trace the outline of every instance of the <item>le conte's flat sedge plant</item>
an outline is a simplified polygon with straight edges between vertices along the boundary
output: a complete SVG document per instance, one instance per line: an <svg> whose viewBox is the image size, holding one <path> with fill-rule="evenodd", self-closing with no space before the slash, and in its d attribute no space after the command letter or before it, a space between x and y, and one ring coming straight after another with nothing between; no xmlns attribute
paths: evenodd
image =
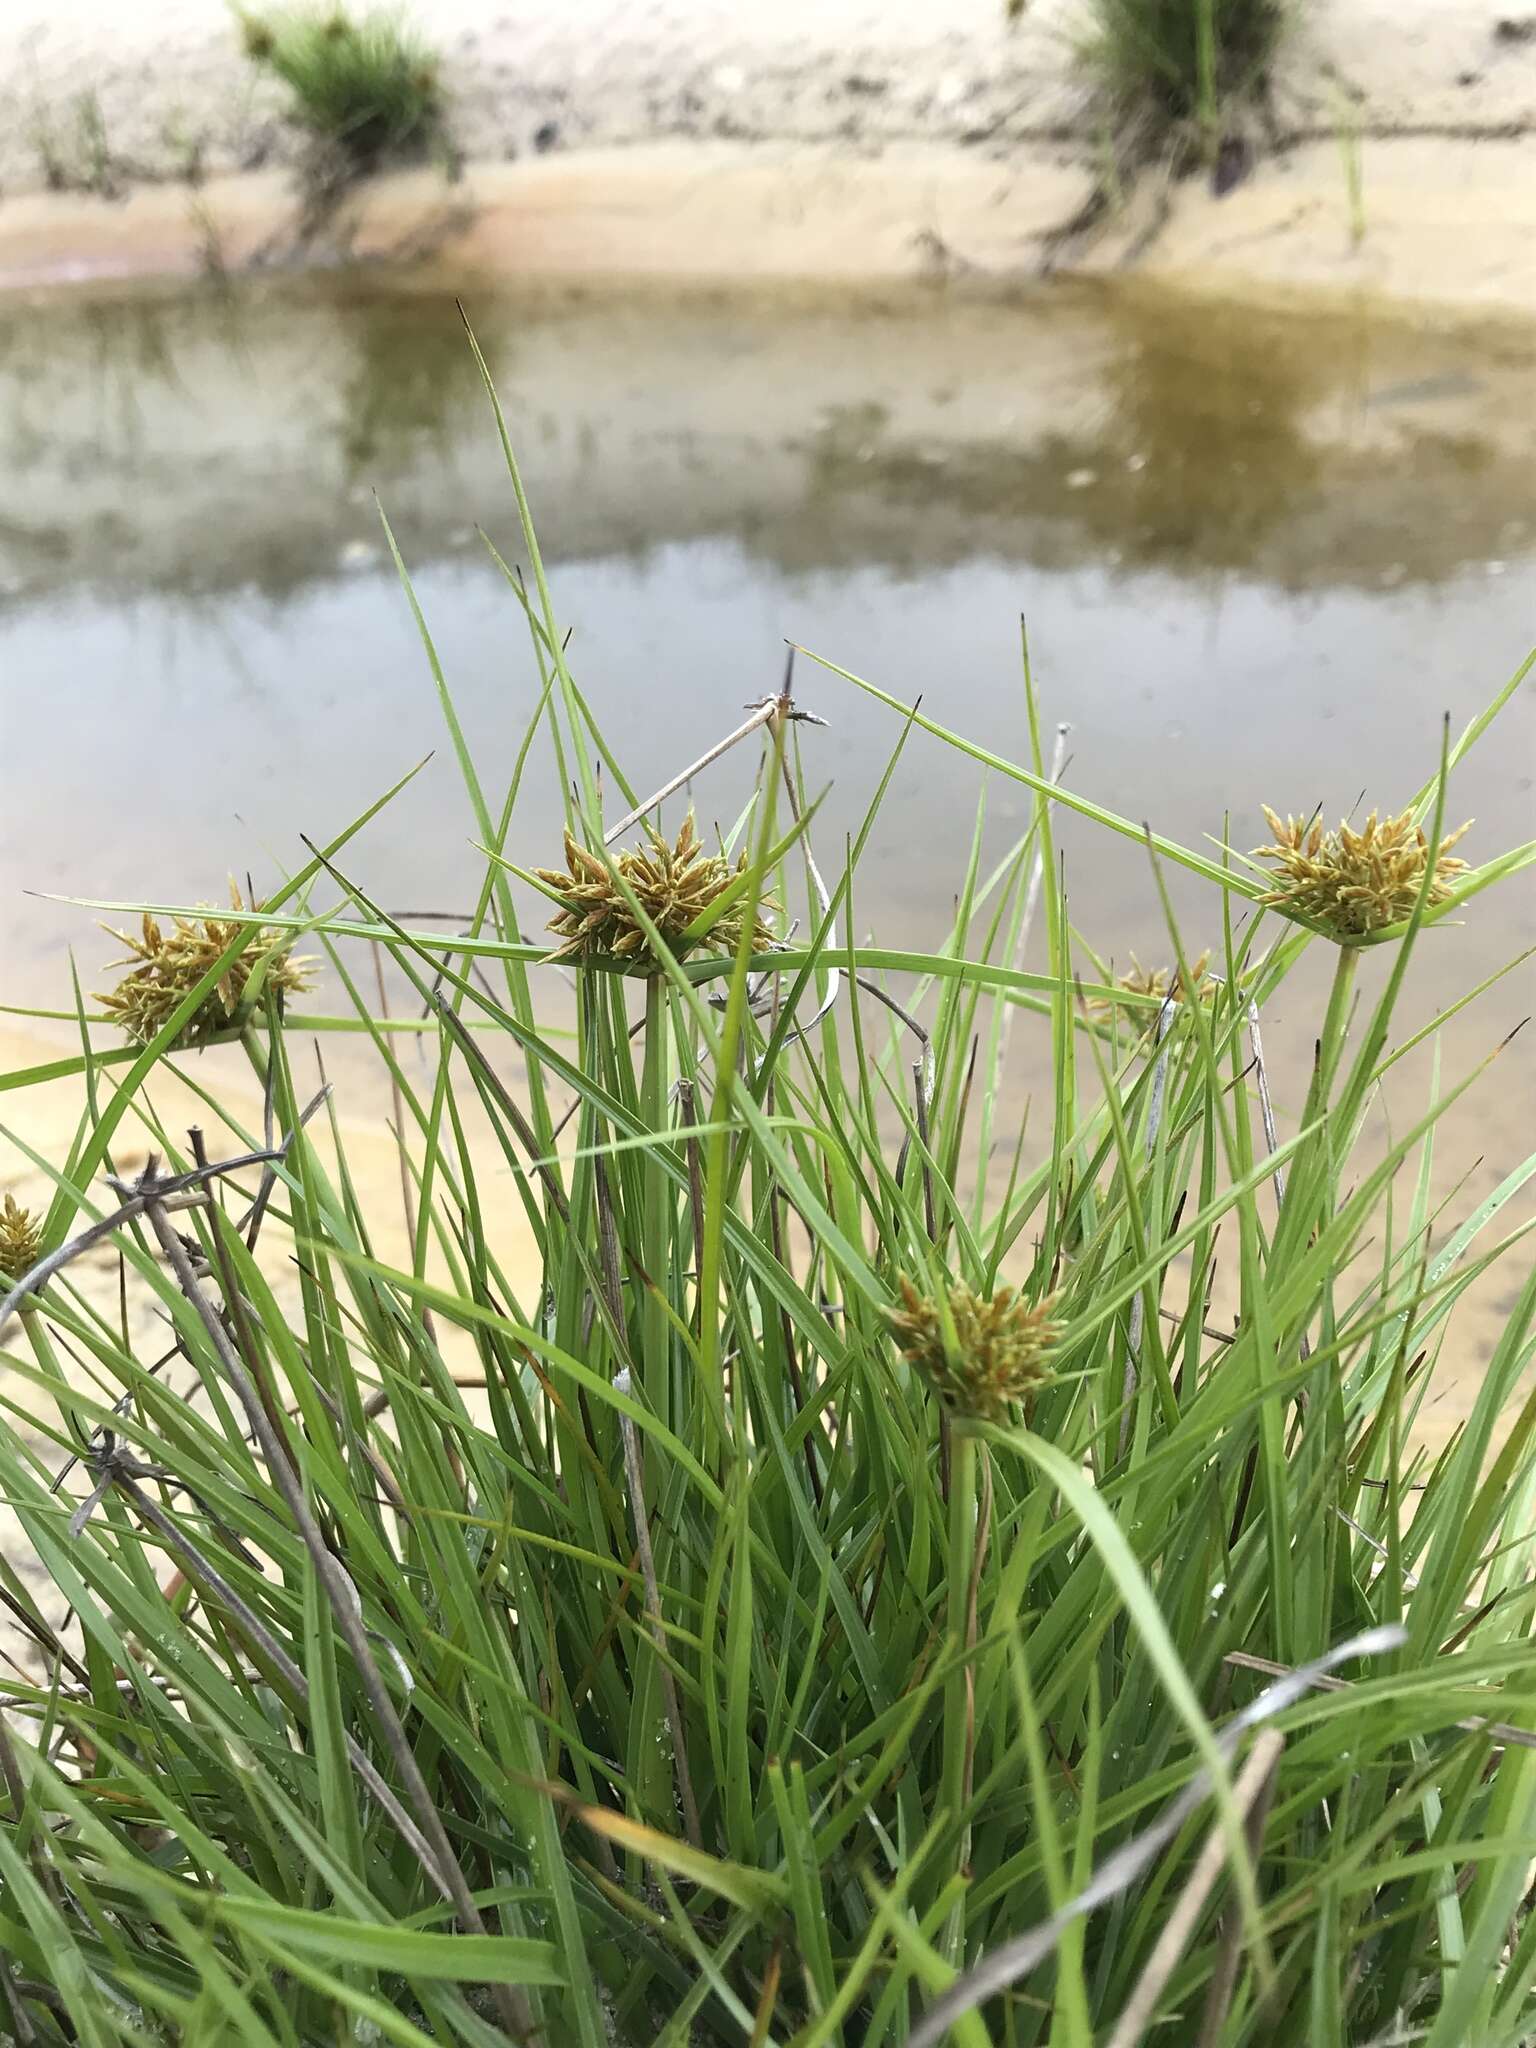
<svg viewBox="0 0 1536 2048"><path fill-rule="evenodd" d="M1045 773L1032 691L1027 764L1013 766L898 705L863 825L835 864L817 838L816 743L785 688L730 738L762 752L755 800L723 835L628 785L572 675L513 464L531 591L530 710L570 789L566 848L524 843L517 761L472 761L419 611L485 866L463 928L406 929L368 894L345 828L257 906L133 906L151 919L103 1015L79 1001L82 1052L2 1084L77 1073L85 1108L46 1205L4 1208L0 1488L70 1618L56 1625L12 1555L0 1595L43 1676L0 1675L0 2031L22 2044L440 2042L834 2044L1510 2045L1532 2038L1536 1924L1525 1903L1536 1830L1536 1659L1530 1650L1536 1399L1511 1400L1534 1347L1526 1158L1470 1213L1431 1192L1435 1130L1477 1075L1446 1085L1382 1155L1358 1142L1381 1078L1417 1039L1394 1021L1421 935L1536 859L1533 846L1464 867L1447 828L1447 784L1516 684L1455 743L1408 806L1358 828L1273 816L1261 856L1191 851L1110 814ZM1030 828L995 869L961 857L954 929L934 954L857 941L859 857L903 746L955 746L1035 793ZM1057 805L1143 844L1157 876L1186 869L1207 889L1199 959L1170 918L1168 964L1116 985L1070 928L1052 838ZM415 1233L392 1266L347 1168L345 1127L298 1082L306 983L342 989L395 1086ZM1415 1418L1457 1341L1457 1301L1499 1260L1514 1290L1464 1423L1438 1456L1415 1448ZM195 1049L212 1037L244 1046L267 1109L224 1158L155 1113L162 1076L208 1091ZM1275 1123L1260 1022L1307 948L1337 960L1306 1101ZM426 1066L401 1058L351 963L367 941L415 988ZM151 1352L73 1256L106 1239L162 1320ZM1003 1068L1028 1035L1050 1048L1053 1089L1020 1139ZM493 1174L518 1187L536 1276L482 1220ZM1236 1318L1207 1305L1219 1244L1238 1281ZM1391 958L1381 996L1363 1000L1354 968L1367 945ZM130 1140L154 1152L134 1178L112 1172Z"/></svg>

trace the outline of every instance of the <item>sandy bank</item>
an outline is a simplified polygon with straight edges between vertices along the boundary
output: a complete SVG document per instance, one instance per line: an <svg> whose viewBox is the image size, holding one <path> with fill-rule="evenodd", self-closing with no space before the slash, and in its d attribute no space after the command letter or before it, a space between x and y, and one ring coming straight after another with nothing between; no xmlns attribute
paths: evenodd
<svg viewBox="0 0 1536 2048"><path fill-rule="evenodd" d="M414 12L442 55L456 141L471 169L455 184L436 171L382 181L312 239L295 234L291 137L274 94L243 62L224 0L173 0L126 10L95 0L23 0L0 19L0 284L193 272L219 264L438 254L467 273L635 275L680 279L1032 276L1091 190L1098 123L1076 56L1087 0L1032 0L1011 29L999 0L788 0L776 9L744 11L731 0L504 0L496 12L470 0L432 0ZM1371 291L1419 301L1536 311L1536 16L1514 0L1305 0L1282 49L1266 115L1273 145L1253 179L1218 201L1199 179L1162 194L1152 179L1096 243L1067 252L1072 265L1104 271L1134 264L1221 289ZM1354 137L1364 181L1363 237L1354 233L1338 134Z"/></svg>
<svg viewBox="0 0 1536 2048"><path fill-rule="evenodd" d="M699 284L798 279L828 282L940 279L982 286L1035 279L1052 258L1056 232L1085 200L1090 175L1065 149L1016 151L999 160L943 145L898 145L858 158L829 145L670 142L476 166L452 186L430 170L399 174L361 187L315 237L300 235L289 174L276 169L212 179L197 190L146 183L112 206L66 194L29 194L0 205L0 288L359 258L422 265L423 277L617 277ZM1196 181L1138 199L1124 218L1055 259L1058 267L1104 275L1133 269L1211 291L1288 301L1300 290L1335 298L1386 297L1438 308L1536 315L1536 151L1531 143L1434 137L1371 143L1364 153L1364 234L1356 241L1336 144L1298 144L1221 200Z"/></svg>
<svg viewBox="0 0 1536 2048"><path fill-rule="evenodd" d="M744 8L738 0L513 0L416 0L412 14L441 56L457 142L470 161L500 161L548 150L653 142L671 137L835 142L846 148L912 141L994 147L1047 137L1092 142L1077 56L1088 0L1029 0L1010 26L1001 0L780 0L774 8ZM108 0L13 0L0 14L0 187L9 194L45 183L49 165L78 173L106 163L124 178L180 178L189 169L253 168L290 150L276 96L244 63L226 0L155 0L130 8ZM1536 127L1536 36L1528 0L1299 0L1273 78L1273 123L1286 140L1335 129L1342 101L1366 135L1428 131L1495 134Z"/></svg>

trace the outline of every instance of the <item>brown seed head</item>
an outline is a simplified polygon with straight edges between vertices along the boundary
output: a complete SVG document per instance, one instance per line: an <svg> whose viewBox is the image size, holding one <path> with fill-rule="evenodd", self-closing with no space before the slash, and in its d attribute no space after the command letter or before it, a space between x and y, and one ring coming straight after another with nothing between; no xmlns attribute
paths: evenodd
<svg viewBox="0 0 1536 2048"><path fill-rule="evenodd" d="M675 959L702 945L713 952L734 952L742 937L746 916L745 898L731 904L701 938L689 938L688 929L747 868L746 852L734 863L703 848L690 812L673 844L647 824L648 845L617 852L611 864L646 913ZM560 907L547 928L559 937L556 960L615 960L627 962L638 973L655 973L659 966L646 933L604 861L565 832L566 870L536 870L539 879L560 898ZM773 946L774 933L756 916L750 933L754 951ZM763 898L757 908L777 908L772 898Z"/></svg>
<svg viewBox="0 0 1536 2048"><path fill-rule="evenodd" d="M42 1254L41 1224L8 1193L0 1203L0 1284L13 1284L35 1265Z"/></svg>
<svg viewBox="0 0 1536 2048"><path fill-rule="evenodd" d="M1176 1004L1184 1001L1183 976L1177 967L1144 968L1132 952L1130 970L1117 978L1117 986L1131 994L1164 1001L1170 996ZM1202 1002L1210 1002L1214 996L1219 983L1207 973L1210 954L1207 949L1188 965L1190 982ZM1088 1007L1091 1012L1103 1014L1111 1011L1117 1006L1106 997L1090 1000Z"/></svg>
<svg viewBox="0 0 1536 2048"><path fill-rule="evenodd" d="M241 17L240 30L244 51L248 59L257 63L264 62L272 56L276 46L275 32L269 23L260 17L247 15Z"/></svg>
<svg viewBox="0 0 1536 2048"><path fill-rule="evenodd" d="M238 935L249 941L195 1012L176 1040L177 1048L191 1047L243 1022L249 1013L248 986L259 962L265 957L263 985L286 994L310 987L309 960L292 957L276 932L210 916L196 920L177 916L167 932L151 914L144 913L140 937L107 927L130 951L129 970L112 990L96 997L132 1041L147 1044ZM239 888L230 882L231 908L245 909Z"/></svg>
<svg viewBox="0 0 1536 2048"><path fill-rule="evenodd" d="M1319 819L1282 818L1264 805L1274 843L1256 850L1255 857L1272 863L1276 886L1261 899L1266 904L1324 929L1342 945L1357 944L1371 932L1406 920L1415 908L1430 859L1429 841L1410 810L1383 819L1374 809L1358 831L1343 821L1336 831L1325 829ZM1449 852L1469 828L1465 823L1440 842L1427 900L1430 908L1448 900L1453 878L1467 870L1467 863Z"/></svg>
<svg viewBox="0 0 1536 2048"><path fill-rule="evenodd" d="M1052 1317L1052 1297L1032 1305L1017 1288L1002 1287L988 1300L958 1284L949 1287L946 1297L954 1332L953 1350L946 1343L943 1319L936 1303L922 1293L906 1274L897 1276L904 1307L889 1311L894 1339L903 1356L923 1373L944 1405L962 1416L993 1422L1005 1420L1010 1404L1021 1400L1050 1380L1049 1358L1061 1331Z"/></svg>

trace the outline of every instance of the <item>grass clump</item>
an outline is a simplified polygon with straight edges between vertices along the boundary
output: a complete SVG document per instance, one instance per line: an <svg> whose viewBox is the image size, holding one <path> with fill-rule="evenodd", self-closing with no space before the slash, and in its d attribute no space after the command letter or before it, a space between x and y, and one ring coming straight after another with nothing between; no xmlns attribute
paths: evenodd
<svg viewBox="0 0 1536 2048"><path fill-rule="evenodd" d="M1434 1134L1475 1076L1437 1084L1421 1116L1366 1144L1369 1106L1415 1035L1396 1013L1421 932L1536 860L1520 847L1346 948L1321 1023L1296 976L1315 934L1268 908L1262 868L1182 846L1047 778L1037 745L1008 762L901 706L861 824L831 867L788 694L732 737L762 749L750 800L707 857L688 823L629 844L678 888L687 921L662 938L603 806L646 817L574 675L529 526L527 737L498 772L469 754L424 620L483 868L462 922L415 929L370 896L348 824L261 905L221 915L201 973L129 1054L85 1016L80 1130L50 1170L46 1288L0 1301L0 1492L31 1554L0 1586L37 1669L0 1668L0 2029L41 2048L181 2042L312 2048L342 2040L688 2048L1159 2048L1518 2047L1536 2025L1536 1926L1525 1905L1536 1805L1533 1615L1536 1292L1522 1202L1536 1154L1475 1201L1433 1193ZM905 746L953 746L1035 797L1034 815L997 861L958 848L953 924L928 951L854 938L862 854ZM299 1078L318 1019L284 1008L271 974L218 1035L258 1085L259 1128L178 1045L202 993L275 936L321 949L336 1015L378 1051L395 1093L406 1230L399 1252L345 1130ZM1052 826L1057 806L1177 870L1221 943L1202 978L1172 919L1164 993L1109 983L1069 919ZM568 795L570 915L628 916L649 949L581 945L557 966L529 924L519 792L547 752ZM1414 1448L1469 1287L1502 1268L1501 1328L1448 1445ZM1259 1014L1303 1039L1311 1091L1271 1119ZM1437 845L1445 786L1493 714L1477 718L1407 809ZM1050 1086L1023 1134L1007 1063L1027 1036L1046 1054ZM354 960L377 952L414 1000L386 1018ZM205 1127L186 1133L160 1113L172 1077L202 1095ZM1390 948L1381 993L1356 1002L1355 962ZM107 1236L121 1259L103 1287L80 1257ZM154 1156L131 1181L111 1165L134 1141ZM4 1086L60 1081L58 1060Z"/></svg>
<svg viewBox="0 0 1536 2048"><path fill-rule="evenodd" d="M1084 46L1085 59L1121 112L1144 121L1158 135L1183 128L1208 142L1219 135L1229 110L1259 87L1284 28L1284 0L1089 0L1091 28Z"/></svg>
<svg viewBox="0 0 1536 2048"><path fill-rule="evenodd" d="M245 54L256 67L280 80L289 91L288 117L318 145L334 151L356 172L368 172L386 160L420 153L440 131L444 111L439 63L425 42L393 11L373 8L356 15L339 6L318 5L238 15Z"/></svg>
<svg viewBox="0 0 1536 2048"><path fill-rule="evenodd" d="M120 197L124 167L110 146L101 99L93 88L77 92L71 103L72 125L58 128L49 110L40 104L34 112L31 124L32 139L48 190L90 192L106 200Z"/></svg>

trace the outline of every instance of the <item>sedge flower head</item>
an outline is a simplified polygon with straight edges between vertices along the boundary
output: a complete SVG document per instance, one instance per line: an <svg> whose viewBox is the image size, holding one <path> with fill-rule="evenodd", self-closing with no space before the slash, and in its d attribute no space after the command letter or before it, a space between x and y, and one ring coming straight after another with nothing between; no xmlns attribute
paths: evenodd
<svg viewBox="0 0 1536 2048"><path fill-rule="evenodd" d="M8 1192L0 1202L0 1284L13 1285L37 1263L42 1254L42 1232L40 1222Z"/></svg>
<svg viewBox="0 0 1536 2048"><path fill-rule="evenodd" d="M112 930L129 950L128 971L111 990L97 994L108 1015L136 1044L152 1041L183 1000L240 935L249 941L185 1024L175 1043L180 1048L195 1046L246 1021L255 1002L249 986L259 963L263 963L262 984L281 993L298 992L310 986L309 961L292 956L276 932L210 914L199 918L176 915L169 929L145 912L139 935ZM246 908L237 885L230 883L231 908L240 912Z"/></svg>
<svg viewBox="0 0 1536 2048"><path fill-rule="evenodd" d="M888 1312L896 1345L908 1362L920 1370L944 1405L960 1416L992 1422L1004 1421L1011 1405L1026 1398L1050 1379L1050 1356L1061 1335L1050 1298L1032 1304L1017 1287L1001 1287L988 1299L957 1283L945 1291L954 1345L946 1341L945 1320L936 1301L922 1292L906 1274L897 1275L903 1306Z"/></svg>
<svg viewBox="0 0 1536 2048"><path fill-rule="evenodd" d="M1182 1003L1185 999L1184 978L1178 967L1144 968L1132 952L1130 969L1117 977L1116 986L1131 995L1164 1002ZM1210 954L1208 949L1189 964L1189 982L1201 1002L1212 1001L1219 983L1208 971ZM1118 1007L1111 998L1101 997L1090 1001L1088 1008L1094 1013L1105 1014Z"/></svg>
<svg viewBox="0 0 1536 2048"><path fill-rule="evenodd" d="M1260 901L1323 930L1343 945L1357 944L1372 932L1408 920L1416 907L1430 862L1430 844L1411 809L1384 818L1374 809L1358 830L1343 821L1336 830L1325 829L1319 818L1284 817L1263 806L1274 841L1254 854L1274 868L1273 887ZM1467 863L1450 853L1469 827L1465 823L1441 841L1435 855L1426 903L1431 909L1450 898L1454 878L1467 870Z"/></svg>
<svg viewBox="0 0 1536 2048"><path fill-rule="evenodd" d="M748 860L744 851L735 863L704 848L690 811L674 843L648 824L646 844L617 852L608 863L565 832L565 870L536 869L537 878L556 896L559 907L547 926L559 939L555 960L611 960L627 963L636 972L655 973L659 967L649 934L635 914L617 877L634 897L674 959L702 945L715 952L735 952L741 940L750 910L744 894L737 897L699 937L690 937L690 928L744 873ZM775 943L771 929L753 911L750 943L756 952ZM763 898L756 908L777 908L771 899Z"/></svg>

